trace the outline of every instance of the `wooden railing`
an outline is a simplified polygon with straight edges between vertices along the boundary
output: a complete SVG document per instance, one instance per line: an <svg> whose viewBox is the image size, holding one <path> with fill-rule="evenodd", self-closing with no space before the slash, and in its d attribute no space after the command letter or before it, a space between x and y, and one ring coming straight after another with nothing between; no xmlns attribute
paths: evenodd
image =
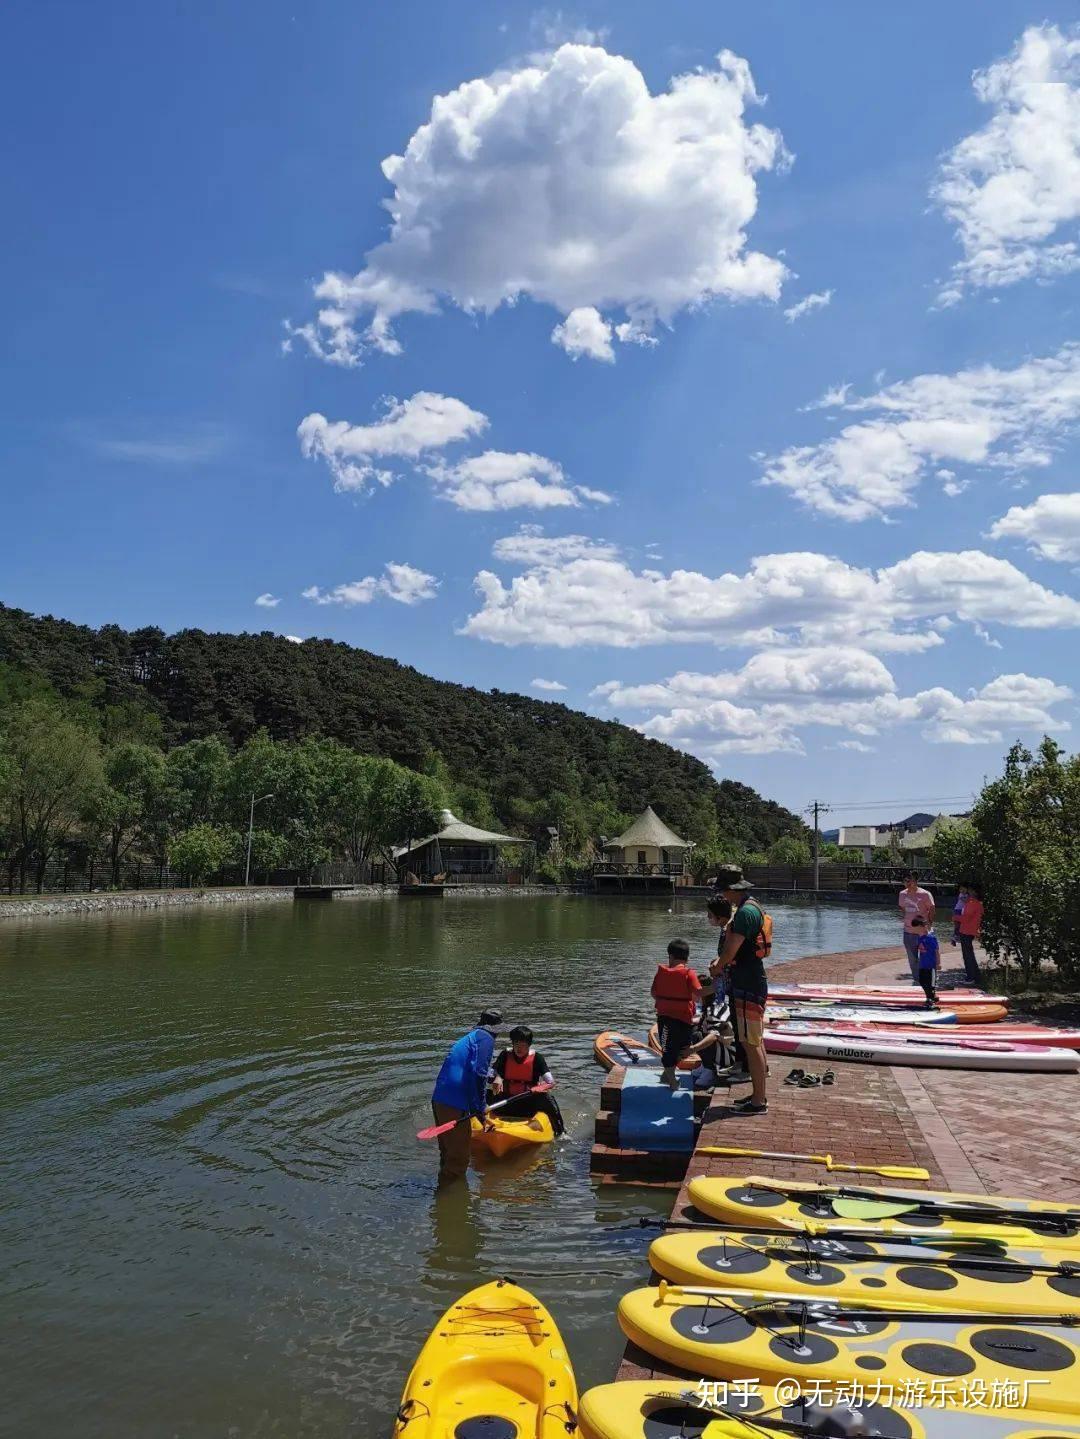
<svg viewBox="0 0 1080 1439"><path fill-rule="evenodd" d="M593 875L631 876L656 876L679 877L686 873L686 866L681 862L662 864L618 864L607 861L595 863L592 868Z"/></svg>

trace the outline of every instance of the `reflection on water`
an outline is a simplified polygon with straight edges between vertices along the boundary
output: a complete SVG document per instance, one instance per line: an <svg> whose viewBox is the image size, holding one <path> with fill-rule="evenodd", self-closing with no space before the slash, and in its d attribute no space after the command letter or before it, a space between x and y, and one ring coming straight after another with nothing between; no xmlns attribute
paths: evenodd
<svg viewBox="0 0 1080 1439"><path fill-rule="evenodd" d="M716 945L699 903L523 898L257 906L0 923L0 1222L6 1262L0 1278L0 1334L6 1375L0 1433L81 1438L374 1435L385 1431L410 1364L437 1315L467 1287L503 1273L519 1278L555 1310L584 1385L610 1377L622 1346L613 1314L616 1295L644 1278L647 1235L609 1229L644 1212L667 1212L670 1194L594 1186L587 1170L600 1073L591 1061L592 1036L607 1026L644 1032L652 968L675 932L690 938L694 964L703 965ZM446 1048L487 1002L500 1004L508 1024L527 1020L556 1071L567 1135L541 1152L481 1158L468 1184L435 1192L436 1151L413 1137L430 1119L429 1088ZM777 959L893 941L891 913L775 904Z"/></svg>

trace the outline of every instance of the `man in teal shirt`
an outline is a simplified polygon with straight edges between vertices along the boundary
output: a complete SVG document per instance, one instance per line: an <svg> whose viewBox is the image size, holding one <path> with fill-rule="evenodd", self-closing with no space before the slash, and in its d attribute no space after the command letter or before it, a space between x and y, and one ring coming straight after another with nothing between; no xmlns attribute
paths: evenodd
<svg viewBox="0 0 1080 1439"><path fill-rule="evenodd" d="M733 912L717 957L710 968L714 975L726 975L733 1028L745 1054L747 1067L753 1085L751 1095L735 1102L734 1107L739 1113L762 1114L767 1113L766 1068L763 1035L768 988L762 952L770 947L763 940L769 933L764 912L750 894L751 885L745 880L736 880L723 891L723 897L732 903Z"/></svg>

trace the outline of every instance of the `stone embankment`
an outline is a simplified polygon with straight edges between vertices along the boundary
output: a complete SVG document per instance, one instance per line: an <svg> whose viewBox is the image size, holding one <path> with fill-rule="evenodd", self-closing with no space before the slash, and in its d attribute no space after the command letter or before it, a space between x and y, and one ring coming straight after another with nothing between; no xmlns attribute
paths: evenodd
<svg viewBox="0 0 1080 1439"><path fill-rule="evenodd" d="M0 896L0 918L35 917L69 914L90 914L113 911L152 910L207 905L294 900L293 887L249 887L80 893L50 895ZM446 898L538 896L554 894L554 888L547 886L466 886L447 886L445 893ZM338 900L348 900L397 898L397 886L363 885L339 893Z"/></svg>

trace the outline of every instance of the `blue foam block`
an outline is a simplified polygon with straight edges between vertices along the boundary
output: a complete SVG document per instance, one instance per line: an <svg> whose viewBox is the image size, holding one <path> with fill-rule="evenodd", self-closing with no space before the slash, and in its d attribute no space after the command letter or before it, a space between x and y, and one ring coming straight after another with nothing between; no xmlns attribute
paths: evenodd
<svg viewBox="0 0 1080 1439"><path fill-rule="evenodd" d="M679 1075L680 1088L673 1090L659 1082L658 1073L654 1071L628 1071L623 1082L619 1114L619 1147L653 1151L691 1151L694 1143L693 1096L688 1075Z"/></svg>

